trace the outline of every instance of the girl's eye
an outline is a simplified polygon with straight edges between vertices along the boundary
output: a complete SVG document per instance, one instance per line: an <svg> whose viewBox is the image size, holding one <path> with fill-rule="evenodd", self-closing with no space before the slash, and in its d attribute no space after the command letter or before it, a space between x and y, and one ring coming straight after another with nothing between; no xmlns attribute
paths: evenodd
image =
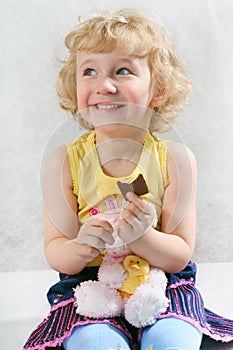
<svg viewBox="0 0 233 350"><path fill-rule="evenodd" d="M84 72L84 76L93 76L97 75L96 71L93 69L88 68L88 70L87 68Z"/></svg>
<svg viewBox="0 0 233 350"><path fill-rule="evenodd" d="M127 75L132 73L126 68L124 67L122 68L120 68L117 72L118 75Z"/></svg>

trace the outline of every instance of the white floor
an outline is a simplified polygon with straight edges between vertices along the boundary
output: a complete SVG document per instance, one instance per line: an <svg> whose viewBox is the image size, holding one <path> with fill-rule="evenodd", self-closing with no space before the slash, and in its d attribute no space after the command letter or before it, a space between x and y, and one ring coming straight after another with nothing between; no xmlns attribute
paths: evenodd
<svg viewBox="0 0 233 350"><path fill-rule="evenodd" d="M47 271L16 272L6 273L0 273L1 286L0 293L0 350L21 350L26 339L29 334L46 315L49 310L49 306L46 299L46 293L49 287L57 281L57 273L51 270ZM204 298L206 307L223 316L233 319L233 263L226 263L222 264L198 264L198 287ZM201 349L204 350L225 350L233 349L233 344L212 343L205 341Z"/></svg>

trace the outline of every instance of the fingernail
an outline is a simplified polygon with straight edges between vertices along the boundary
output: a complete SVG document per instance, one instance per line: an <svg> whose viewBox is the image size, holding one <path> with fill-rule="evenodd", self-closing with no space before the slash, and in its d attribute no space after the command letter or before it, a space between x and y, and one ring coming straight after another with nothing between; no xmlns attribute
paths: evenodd
<svg viewBox="0 0 233 350"><path fill-rule="evenodd" d="M127 192L126 197L127 198L125 199L132 200L133 194L132 192Z"/></svg>

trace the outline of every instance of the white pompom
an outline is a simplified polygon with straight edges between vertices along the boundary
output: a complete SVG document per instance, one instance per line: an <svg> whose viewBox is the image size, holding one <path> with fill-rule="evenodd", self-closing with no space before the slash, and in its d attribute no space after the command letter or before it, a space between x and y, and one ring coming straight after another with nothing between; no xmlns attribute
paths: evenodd
<svg viewBox="0 0 233 350"><path fill-rule="evenodd" d="M117 290L108 288L102 282L96 281L85 281L75 288L74 293L77 300L75 304L76 304L77 308L76 312L82 315L87 316L93 318L105 318L121 315L122 311L122 301L120 296Z"/></svg>
<svg viewBox="0 0 233 350"><path fill-rule="evenodd" d="M163 290L159 286L156 290L156 287L151 288L148 284L143 284L138 287L135 292L128 301L125 306L125 317L127 321L136 327L144 327L153 324L156 320L156 319L161 313L166 311L168 304L168 300L165 295Z"/></svg>
<svg viewBox="0 0 233 350"><path fill-rule="evenodd" d="M122 264L115 262L115 264L110 264L103 262L100 267L98 273L98 280L106 284L109 288L116 289L120 287L125 278L125 273Z"/></svg>
<svg viewBox="0 0 233 350"><path fill-rule="evenodd" d="M164 271L161 270L157 268L151 268L151 269L148 274L148 278L147 283L153 286L159 287L164 290L166 289L167 281L166 275L165 275Z"/></svg>

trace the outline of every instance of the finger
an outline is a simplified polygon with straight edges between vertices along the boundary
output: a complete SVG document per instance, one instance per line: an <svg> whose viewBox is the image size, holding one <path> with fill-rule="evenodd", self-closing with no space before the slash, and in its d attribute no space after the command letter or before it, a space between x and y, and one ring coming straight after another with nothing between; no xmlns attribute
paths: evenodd
<svg viewBox="0 0 233 350"><path fill-rule="evenodd" d="M143 200L138 196L134 193L132 192L128 192L126 195L127 200L131 203L134 203L135 205L136 206L143 211L147 203L147 202Z"/></svg>
<svg viewBox="0 0 233 350"><path fill-rule="evenodd" d="M121 214L121 218L122 217L128 222L134 221L132 222L133 226L135 223L135 219L136 219L140 222L145 224L148 220L151 222L152 222L154 217L153 212L150 207L149 209L149 203L145 203L144 209L143 210L136 206L134 202L131 202L126 205Z"/></svg>
<svg viewBox="0 0 233 350"><path fill-rule="evenodd" d="M97 236L85 235L85 237L80 237L78 236L75 241L81 245L89 245L87 246L95 248L99 250L103 250L105 247L105 242L103 241L98 237Z"/></svg>
<svg viewBox="0 0 233 350"><path fill-rule="evenodd" d="M114 243L114 239L112 234L111 232L103 231L100 236L97 236L104 242L105 246L107 244L112 245Z"/></svg>
<svg viewBox="0 0 233 350"><path fill-rule="evenodd" d="M123 223L124 222L128 224L130 224L134 221L138 219L138 216L134 214L136 213L130 210L124 209L121 214L121 219L123 219ZM119 227L119 224L118 225Z"/></svg>
<svg viewBox="0 0 233 350"><path fill-rule="evenodd" d="M131 225L123 219L121 219L118 224L118 234L121 239L127 244L131 241L132 241L133 231L133 229Z"/></svg>
<svg viewBox="0 0 233 350"><path fill-rule="evenodd" d="M114 243L113 232L113 228L111 227L106 227L108 228L93 226L90 225L90 228L88 233L87 236L96 237L100 239L105 243L111 244L110 245ZM87 228L88 230L88 227Z"/></svg>
<svg viewBox="0 0 233 350"><path fill-rule="evenodd" d="M143 214L140 219L140 220L144 220L143 215L146 217L146 216L150 217L150 216L154 218L151 220L155 221L157 218L157 216L155 208L153 204L142 199L138 197L138 196L131 192L130 192L126 195L129 195L129 198L131 198L131 202L130 200L127 208L127 206L125 207L135 213L135 215L139 218L142 212Z"/></svg>
<svg viewBox="0 0 233 350"><path fill-rule="evenodd" d="M87 219L85 223L96 227L101 227L107 230L110 229L113 231L113 227L110 221L108 220L103 216L100 214L98 214L94 216L88 219Z"/></svg>
<svg viewBox="0 0 233 350"><path fill-rule="evenodd" d="M134 216L137 217L142 211L139 207L134 204L134 202L127 202L127 203L123 208L121 212L121 217L123 212L126 212L124 213L129 212Z"/></svg>
<svg viewBox="0 0 233 350"><path fill-rule="evenodd" d="M79 249L78 247L79 253L83 260L87 262L91 261L98 256L99 256L100 252L100 251L95 248L88 245L83 244L79 244Z"/></svg>
<svg viewBox="0 0 233 350"><path fill-rule="evenodd" d="M130 211L125 210L121 215L122 221L119 222L118 227L121 229L129 229L133 231L136 236L139 235L144 234L149 228L153 226L154 220L154 215L143 213L145 212L140 211L138 216L137 217L133 215Z"/></svg>

